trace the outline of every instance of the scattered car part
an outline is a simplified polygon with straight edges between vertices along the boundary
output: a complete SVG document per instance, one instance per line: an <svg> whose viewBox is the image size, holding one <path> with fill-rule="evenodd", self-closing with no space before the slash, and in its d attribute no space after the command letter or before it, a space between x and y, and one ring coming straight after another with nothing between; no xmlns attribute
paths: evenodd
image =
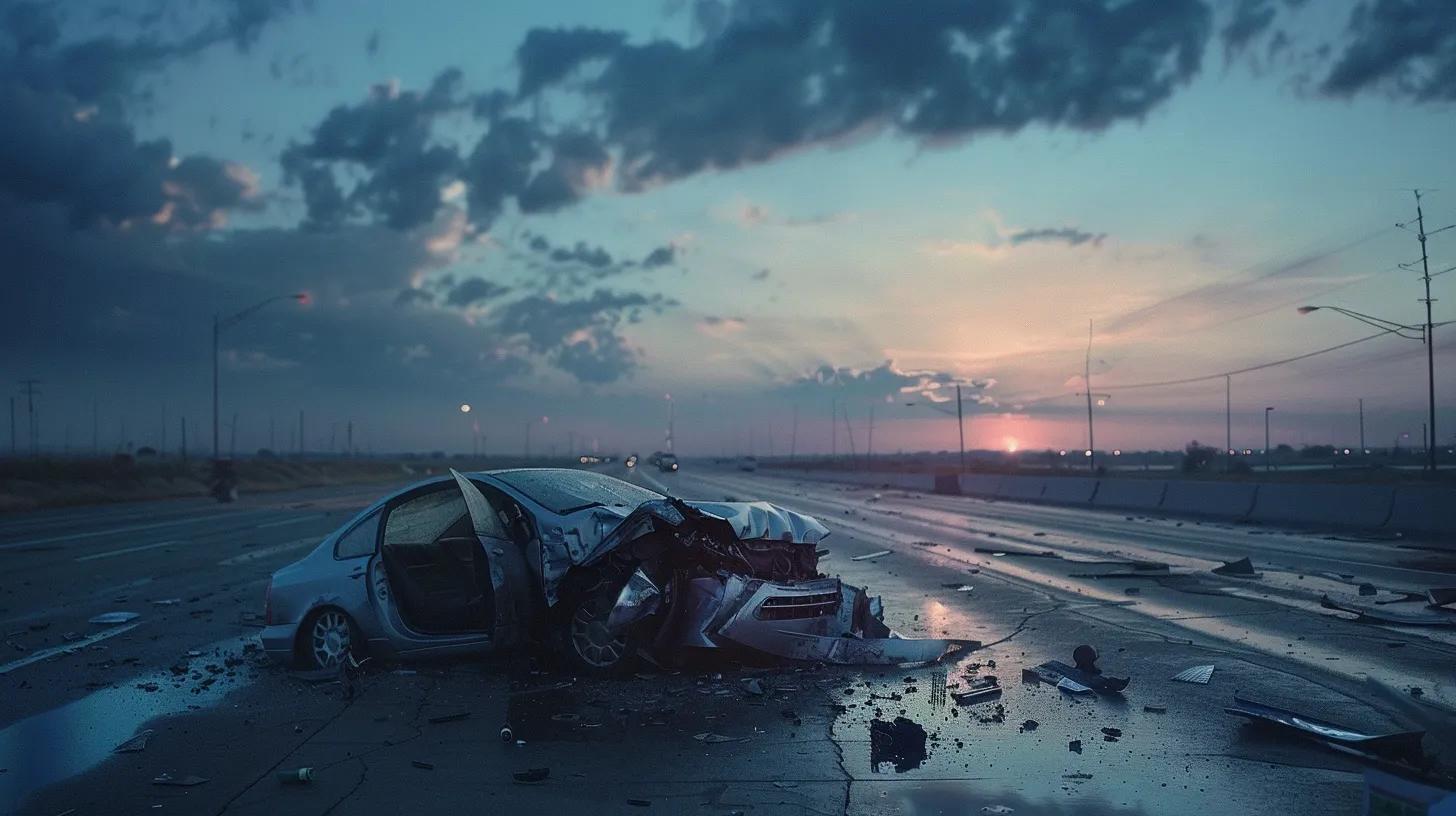
<svg viewBox="0 0 1456 816"><path fill-rule="evenodd" d="M275 775L279 783L285 785L307 785L313 783L315 775L313 767L300 767L295 769L280 771Z"/></svg>
<svg viewBox="0 0 1456 816"><path fill-rule="evenodd" d="M542 767L544 768L533 768L522 771L516 771L512 773L514 781L519 784L538 784L549 778L550 774L550 768Z"/></svg>
<svg viewBox="0 0 1456 816"><path fill-rule="evenodd" d="M471 716L471 712L467 711L462 711L449 714L431 717L427 720L431 724L440 724L461 721L467 719Z"/></svg>
<svg viewBox="0 0 1456 816"><path fill-rule="evenodd" d="M1289 710L1252 701L1235 696L1233 705L1224 708L1227 713L1246 718L1258 724L1272 725L1293 731L1330 746L1355 749L1359 753L1385 759L1419 763L1423 755L1421 744L1425 731L1405 731L1382 734L1368 734Z"/></svg>
<svg viewBox="0 0 1456 816"><path fill-rule="evenodd" d="M185 787L191 787L203 784L211 780L207 778L195 775L187 775L176 777L164 771L152 780L152 784L160 786Z"/></svg>
<svg viewBox="0 0 1456 816"><path fill-rule="evenodd" d="M1095 648L1090 645L1083 644L1076 647L1073 652L1074 663L1077 668L1083 671L1094 673L1100 673L1095 664L1099 657L1098 653Z"/></svg>
<svg viewBox="0 0 1456 816"><path fill-rule="evenodd" d="M1174 675L1171 679L1175 681L1197 684L1208 684L1215 669L1215 665L1199 665L1188 668Z"/></svg>
<svg viewBox="0 0 1456 816"><path fill-rule="evenodd" d="M154 732L151 728L139 733L118 745L113 750L114 753L132 753L144 751L150 739Z"/></svg>
<svg viewBox="0 0 1456 816"><path fill-rule="evenodd" d="M1091 694L1095 693L1093 689L1089 687L1076 682L1066 677L1061 677L1056 684L1056 688L1060 691L1072 694Z"/></svg>
<svg viewBox="0 0 1456 816"><path fill-rule="evenodd" d="M1438 587L1436 588L1430 588L1425 591L1425 595L1430 605L1434 607L1444 607L1456 604L1456 587Z"/></svg>
<svg viewBox="0 0 1456 816"><path fill-rule="evenodd" d="M100 614L89 619L88 623L99 625L111 625L128 623L140 617L139 613L123 611L116 611Z"/></svg>
<svg viewBox="0 0 1456 816"><path fill-rule="evenodd" d="M1320 603L1322 608L1354 614L1357 621L1414 626L1456 626L1456 611L1445 607L1425 606L1413 609L1393 608L1391 604L1377 605L1369 605L1350 603L1343 603L1332 600L1328 595L1322 595Z"/></svg>
<svg viewBox="0 0 1456 816"><path fill-rule="evenodd" d="M1234 561L1226 562L1222 565L1211 570L1212 573L1228 577L1254 578L1259 576L1249 557L1245 557Z"/></svg>
<svg viewBox="0 0 1456 816"><path fill-rule="evenodd" d="M873 559L888 555L893 554L893 550L885 549L866 554L851 557L850 561L864 561Z"/></svg>
<svg viewBox="0 0 1456 816"><path fill-rule="evenodd" d="M1103 693L1119 693L1129 685L1130 678L1116 678L1080 669L1058 661L1048 661L1030 669L1023 670L1023 679L1033 679L1077 693L1081 692L1062 684L1063 679L1069 681L1073 685Z"/></svg>
<svg viewBox="0 0 1456 816"><path fill-rule="evenodd" d="M709 732L702 732L693 736L695 740L709 744L716 744L746 741L746 738L732 737Z"/></svg>
<svg viewBox="0 0 1456 816"><path fill-rule="evenodd" d="M951 692L951 696L958 705L970 705L997 699L1001 696L1002 690L999 686L993 684L963 692Z"/></svg>

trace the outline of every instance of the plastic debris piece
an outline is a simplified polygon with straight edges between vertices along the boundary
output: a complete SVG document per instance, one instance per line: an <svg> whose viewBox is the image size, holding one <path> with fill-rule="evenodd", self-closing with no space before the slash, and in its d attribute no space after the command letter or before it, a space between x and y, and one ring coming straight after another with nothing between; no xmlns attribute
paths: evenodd
<svg viewBox="0 0 1456 816"><path fill-rule="evenodd" d="M1105 693L1115 693L1123 691L1130 682L1129 678L1120 678L1104 675L1099 672L1089 672L1058 661L1049 661L1023 672L1023 680L1029 679L1028 674L1041 682L1060 686L1063 679L1070 680L1074 685Z"/></svg>
<svg viewBox="0 0 1456 816"><path fill-rule="evenodd" d="M986 806L982 807L980 812L983 814L1009 814L1014 813L1014 809L1010 807L1002 805L996 805L992 806Z"/></svg>
<svg viewBox="0 0 1456 816"><path fill-rule="evenodd" d="M867 554L851 557L850 561L864 561L892 554L894 551L886 549Z"/></svg>
<svg viewBox="0 0 1456 816"><path fill-rule="evenodd" d="M152 784L162 786L185 787L190 787L206 783L211 780L203 777L194 775L174 776L165 772L152 779Z"/></svg>
<svg viewBox="0 0 1456 816"><path fill-rule="evenodd" d="M1071 740L1068 744L1068 748L1069 752L1080 754L1082 753L1082 740Z"/></svg>
<svg viewBox="0 0 1456 816"><path fill-rule="evenodd" d="M1101 732L1106 736L1116 738L1120 738L1123 733L1121 729L1113 727L1102 727Z"/></svg>
<svg viewBox="0 0 1456 816"><path fill-rule="evenodd" d="M1359 622L1368 622L1418 626L1456 626L1456 611L1449 608L1427 606L1405 609L1391 608L1398 605L1388 605L1376 606L1336 602L1326 595L1321 597L1320 604L1322 608L1355 614Z"/></svg>
<svg viewBox="0 0 1456 816"><path fill-rule="evenodd" d="M1456 587L1438 587L1436 588L1430 588L1425 591L1425 595L1430 605L1437 607L1448 606L1456 604Z"/></svg>
<svg viewBox="0 0 1456 816"><path fill-rule="evenodd" d="M314 780L314 769L311 767L300 767L295 769L280 771L275 775L279 783L285 785L306 785L311 784Z"/></svg>
<svg viewBox="0 0 1456 816"><path fill-rule="evenodd" d="M432 724L440 724L461 721L467 719L471 716L471 712L466 711L430 717L427 721Z"/></svg>
<svg viewBox="0 0 1456 816"><path fill-rule="evenodd" d="M127 623L140 617L139 613L123 611L116 611L101 614L91 618L88 622L92 624L101 625L111 625Z"/></svg>
<svg viewBox="0 0 1456 816"><path fill-rule="evenodd" d="M434 770L435 766L433 763L420 760L412 760L411 763L412 767L424 770Z"/></svg>
<svg viewBox="0 0 1456 816"><path fill-rule="evenodd" d="M1089 694L1094 693L1092 688L1080 684L1066 677L1062 677L1056 684L1057 689L1064 692L1074 694Z"/></svg>
<svg viewBox="0 0 1456 816"><path fill-rule="evenodd" d="M181 603L181 598L171 598L169 599L152 600L152 604L158 606L174 606Z"/></svg>
<svg viewBox="0 0 1456 816"><path fill-rule="evenodd" d="M1292 730L1337 749L1343 749L1362 757L1378 757L1419 763L1423 755L1421 744L1425 731L1407 731L1373 735L1355 731L1343 726L1288 710L1259 703L1235 696L1233 705L1224 708L1227 713L1243 717L1262 724L1273 725Z"/></svg>
<svg viewBox="0 0 1456 816"><path fill-rule="evenodd" d="M749 694L755 696L763 696L766 692L761 680L757 678L748 678L743 681L744 690Z"/></svg>
<svg viewBox="0 0 1456 816"><path fill-rule="evenodd" d="M1245 557L1236 561L1226 562L1222 565L1211 570L1215 574L1231 577L1256 577L1260 574L1255 570L1249 558Z"/></svg>
<svg viewBox="0 0 1456 816"><path fill-rule="evenodd" d="M1175 681L1198 684L1208 684L1215 669L1215 665L1203 665L1191 667L1174 675L1171 679Z"/></svg>
<svg viewBox="0 0 1456 816"><path fill-rule="evenodd" d="M152 729L147 729L126 740L114 748L114 753L132 753L144 751L150 738L154 732Z"/></svg>
<svg viewBox="0 0 1456 816"><path fill-rule="evenodd" d="M702 732L695 735L694 739L698 741L710 744L728 743L735 742L746 741L745 738L731 737L719 734L708 732Z"/></svg>
<svg viewBox="0 0 1456 816"><path fill-rule="evenodd" d="M1026 719L1020 726L1020 730L1024 732L1036 730L1039 726L1038 720Z"/></svg>
<svg viewBox="0 0 1456 816"><path fill-rule="evenodd" d="M546 780L550 775L550 768L533 768L522 771L517 771L512 773L513 778L517 784L537 784Z"/></svg>
<svg viewBox="0 0 1456 816"><path fill-rule="evenodd" d="M1143 712L1154 713L1166 713L1167 707L1163 705L1146 704L1143 708Z"/></svg>
<svg viewBox="0 0 1456 816"><path fill-rule="evenodd" d="M964 692L951 692L951 696L958 705L969 705L997 699L1001 696L1001 687L994 685L990 685Z"/></svg>

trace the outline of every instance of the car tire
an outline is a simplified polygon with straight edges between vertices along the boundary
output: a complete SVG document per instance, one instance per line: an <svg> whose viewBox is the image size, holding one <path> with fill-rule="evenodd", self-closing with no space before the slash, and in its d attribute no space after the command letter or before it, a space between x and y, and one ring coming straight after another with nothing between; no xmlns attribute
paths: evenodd
<svg viewBox="0 0 1456 816"><path fill-rule="evenodd" d="M590 676L618 676L628 673L636 664L637 639L630 633L611 633L606 628L606 621L627 578L614 570L602 569L578 575L556 605L552 618L551 635L553 650L567 671Z"/></svg>
<svg viewBox="0 0 1456 816"><path fill-rule="evenodd" d="M362 640L357 626L349 615L337 607L323 607L310 612L298 629L296 650L298 666L308 670L336 669L350 651L362 648Z"/></svg>

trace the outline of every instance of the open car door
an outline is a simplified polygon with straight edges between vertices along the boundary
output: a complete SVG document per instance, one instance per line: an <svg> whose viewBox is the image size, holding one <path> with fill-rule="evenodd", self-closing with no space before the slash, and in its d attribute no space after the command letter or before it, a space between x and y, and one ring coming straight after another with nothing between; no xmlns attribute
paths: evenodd
<svg viewBox="0 0 1456 816"><path fill-rule="evenodd" d="M450 470L463 496L472 526L486 562L490 596L492 641L496 648L507 648L520 642L528 635L531 624L533 589L525 558L519 546L511 537L497 509L490 503L477 486L461 473Z"/></svg>

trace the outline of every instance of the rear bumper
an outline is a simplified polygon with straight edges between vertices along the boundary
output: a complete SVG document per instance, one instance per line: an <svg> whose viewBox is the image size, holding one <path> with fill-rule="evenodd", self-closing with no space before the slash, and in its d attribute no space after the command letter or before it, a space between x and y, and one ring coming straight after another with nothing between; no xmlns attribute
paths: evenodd
<svg viewBox="0 0 1456 816"><path fill-rule="evenodd" d="M259 636L264 653L267 657L275 662L285 665L292 663L294 658L294 650L297 627L296 623L266 626L261 632Z"/></svg>

